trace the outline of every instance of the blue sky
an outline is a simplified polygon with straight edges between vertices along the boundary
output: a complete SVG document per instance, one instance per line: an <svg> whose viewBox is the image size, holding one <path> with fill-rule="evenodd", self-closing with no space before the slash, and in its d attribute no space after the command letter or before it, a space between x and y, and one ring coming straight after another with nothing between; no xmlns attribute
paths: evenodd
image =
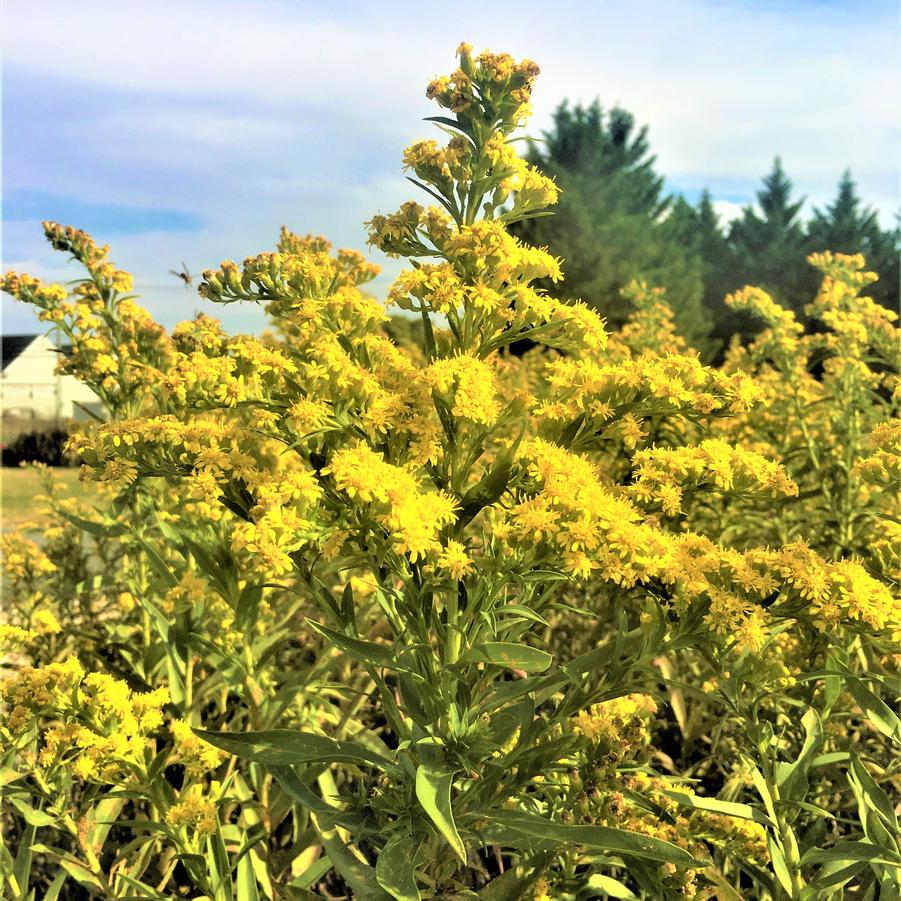
<svg viewBox="0 0 901 901"><path fill-rule="evenodd" d="M214 307L183 288L168 272L186 263L191 272L271 248L281 225L324 234L340 246L364 248L363 220L412 196L398 164L404 145L428 133L425 85L432 76L452 70L459 40L536 59L543 69L534 94L535 115L530 131L538 135L561 98L622 104L650 127L651 142L670 189L693 199L708 185L725 217L750 200L777 152L809 207L829 202L843 168L850 166L863 195L888 225L898 207L898 14L895 2L777 2L773 0L561 0L551 12L547 2L363 3L256 2L155 0L145 4L57 0L5 0L3 84L3 266L57 281L77 276L43 241L39 221L47 217L88 229L111 247L113 261L134 272L143 301L166 326L205 308L235 330L258 330L263 320L251 306ZM34 331L31 312L3 297L4 332ZM397 265L379 258L386 267L375 288L383 291Z"/></svg>

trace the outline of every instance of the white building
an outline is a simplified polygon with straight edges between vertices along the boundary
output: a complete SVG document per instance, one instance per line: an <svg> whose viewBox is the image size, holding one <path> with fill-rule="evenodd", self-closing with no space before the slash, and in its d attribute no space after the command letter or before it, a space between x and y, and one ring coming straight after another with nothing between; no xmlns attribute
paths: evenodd
<svg viewBox="0 0 901 901"><path fill-rule="evenodd" d="M69 419L81 420L90 418L86 410L99 415L102 408L99 399L91 389L71 375L60 375L55 372L55 365L65 348L59 348L45 335L32 334L28 335L2 335L0 387L0 409L4 418L63 421Z"/></svg>

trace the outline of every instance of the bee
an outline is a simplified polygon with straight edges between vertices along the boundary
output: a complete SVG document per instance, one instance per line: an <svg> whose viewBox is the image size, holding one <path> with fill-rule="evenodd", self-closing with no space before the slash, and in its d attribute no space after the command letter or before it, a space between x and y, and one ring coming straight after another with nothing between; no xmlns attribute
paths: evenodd
<svg viewBox="0 0 901 901"><path fill-rule="evenodd" d="M186 289L191 287L194 278L183 261L181 271L169 270L170 273L183 281Z"/></svg>

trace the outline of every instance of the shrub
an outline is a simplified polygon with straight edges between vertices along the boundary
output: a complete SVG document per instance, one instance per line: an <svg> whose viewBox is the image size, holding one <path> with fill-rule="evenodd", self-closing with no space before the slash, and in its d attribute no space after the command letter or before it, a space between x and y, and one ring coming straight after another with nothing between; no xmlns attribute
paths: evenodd
<svg viewBox="0 0 901 901"><path fill-rule="evenodd" d="M278 330L266 339L228 335L206 314L165 333L126 295L130 280L85 233L46 222L47 237L88 269L74 293L9 273L3 286L59 326L73 346L70 367L103 397L110 419L73 438L72 447L109 499L103 510L55 503L58 522L40 546L22 534L5 537L11 604L5 639L20 650L2 687L7 851L0 865L14 898L35 890L57 898L75 882L100 897L447 899L736 898L892 897L901 860L890 791L897 781L901 724L893 710L901 620L890 518L897 505L897 335L889 314L859 295L871 279L861 259L826 254L811 259L825 277L812 309L826 329L810 336L761 292L749 288L730 301L752 307L771 326L747 352L736 349L723 369L706 368L676 332L662 294L637 281L626 291L632 314L614 334L585 305L546 297L532 283L561 277L561 261L512 237L506 228L555 202L556 186L517 157L510 136L526 117L535 64L461 46L457 71L428 85L449 143L417 142L404 153L404 166L438 205L409 204L369 222L372 245L408 261L388 299L419 319L419 335L388 337L386 311L360 289L377 271L359 254L283 230L276 250L205 272L201 292L210 302L261 302Z"/></svg>
<svg viewBox="0 0 901 901"><path fill-rule="evenodd" d="M67 430L56 427L47 430L26 432L18 436L2 448L2 466L18 466L24 463L42 463L49 466L69 466L75 463L66 450L66 444L69 436Z"/></svg>

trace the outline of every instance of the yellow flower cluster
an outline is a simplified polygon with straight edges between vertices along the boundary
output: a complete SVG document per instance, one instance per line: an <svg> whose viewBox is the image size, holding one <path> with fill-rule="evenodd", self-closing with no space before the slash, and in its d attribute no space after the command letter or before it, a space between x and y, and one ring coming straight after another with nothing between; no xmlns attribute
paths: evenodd
<svg viewBox="0 0 901 901"><path fill-rule="evenodd" d="M633 481L628 490L629 496L641 505L658 505L667 516L678 516L686 488L712 485L731 494L762 494L774 497L797 496L798 486L790 479L781 465L758 454L740 447L734 447L719 439L708 439L696 447L654 448L638 451L633 458Z"/></svg>
<svg viewBox="0 0 901 901"><path fill-rule="evenodd" d="M860 292L879 278L876 274L865 270L865 260L861 254L852 255L826 252L811 255L807 261L824 275L818 295L806 311L826 325L829 331L812 337L846 365L863 358L870 348L876 348L886 359L897 361L901 355L896 328L891 324L898 320L898 314L866 296L860 296Z"/></svg>
<svg viewBox="0 0 901 901"><path fill-rule="evenodd" d="M550 544L560 556L565 571L578 578L586 578L597 569L601 577L621 585L632 586L642 575L656 571L665 549L665 536L644 523L638 511L628 502L603 487L596 469L587 458L570 452L539 438L524 442L519 455L536 484L536 490L511 508L502 532L527 548L536 548L541 541Z"/></svg>
<svg viewBox="0 0 901 901"><path fill-rule="evenodd" d="M571 721L573 731L593 743L621 747L626 746L644 746L650 738L650 721L657 711L657 704L650 696L642 694L631 694L593 705L586 710L580 711ZM624 754L629 750L625 747ZM628 733L629 740L625 740Z"/></svg>
<svg viewBox="0 0 901 901"><path fill-rule="evenodd" d="M378 248L391 257L397 257L403 255L435 255L429 251L429 244L434 248L441 246L452 234L453 220L441 207L431 206L426 209L414 201L406 201L396 212L386 216L380 214L374 216L364 224L369 232L369 244Z"/></svg>
<svg viewBox="0 0 901 901"><path fill-rule="evenodd" d="M506 134L524 123L531 113L530 99L533 82L539 73L539 67L529 59L518 63L509 54L484 51L474 58L470 44L462 43L458 49L459 67L448 76L440 76L428 84L426 96L457 115L463 122L472 123L472 129L480 126L488 132L498 131Z"/></svg>
<svg viewBox="0 0 901 901"><path fill-rule="evenodd" d="M419 479L411 471L386 462L380 455L364 444L336 452L321 473L331 475L338 490L345 492L354 505L372 510L377 521L383 525L391 537L398 553L407 554L412 563L440 550L439 531L455 520L456 500L444 491L423 491Z"/></svg>
<svg viewBox="0 0 901 901"><path fill-rule="evenodd" d="M182 791L178 802L170 807L166 813L166 821L171 825L177 827L187 827L201 836L212 835L217 829L217 810L216 805L205 797L203 785L196 783Z"/></svg>
<svg viewBox="0 0 901 901"><path fill-rule="evenodd" d="M50 608L42 608L35 611L31 616L30 627L37 635L42 635L46 636L58 634L62 631L62 627L55 613Z"/></svg>
<svg viewBox="0 0 901 901"><path fill-rule="evenodd" d="M806 541L799 540L773 553L773 567L785 581L802 598L808 601L818 624L825 628L835 628L841 621L862 622L875 631L889 630L894 641L901 641L901 599L895 597L886 585L872 577L861 563L852 559L844 559L833 563L825 561L810 549Z"/></svg>
<svg viewBox="0 0 901 901"><path fill-rule="evenodd" d="M0 624L0 652L6 652L29 644L38 636L33 630L13 625L5 624Z"/></svg>
<svg viewBox="0 0 901 901"><path fill-rule="evenodd" d="M452 263L424 264L400 273L389 291L388 302L405 309L413 309L410 298L419 301L419 309L459 318L469 311L479 316L483 352L489 352L525 336L532 337L549 347L578 352L600 351L606 346L607 334L602 320L584 304L564 301L544 295L529 287L528 282L537 277L555 277L559 271L557 261L538 248L527 248L506 232L499 222L485 223L506 247L491 258L460 255ZM489 277L502 257L505 261L506 279Z"/></svg>
<svg viewBox="0 0 901 901"><path fill-rule="evenodd" d="M537 417L551 423L568 423L583 417L585 434L593 435L615 419L621 408L626 407L640 428L642 417L653 415L705 416L720 412L746 411L760 396L760 390L751 379L738 372L729 374L703 366L696 357L672 354L660 357L639 357L612 364L568 357L552 360L546 364L547 391L539 398L534 410Z"/></svg>
<svg viewBox="0 0 901 901"><path fill-rule="evenodd" d="M285 353L267 346L257 339L241 337L221 341L216 347L207 343L203 349L180 354L175 364L161 379L161 386L167 396L174 399L181 405L192 407L234 407L239 404L269 404L284 393L284 377L297 375L297 366ZM257 416L264 411L256 410Z"/></svg>
<svg viewBox="0 0 901 901"><path fill-rule="evenodd" d="M602 580L625 587L657 580L669 587L675 609L681 613L701 602L707 606L705 621L713 633L734 638L737 647L758 651L765 643L770 614L760 602L780 592L786 601L793 598L805 601L810 619L831 629L841 622L863 622L876 631L888 630L893 636L901 635L901 605L884 585L851 559L830 563L799 542L779 550L752 549L744 552L722 547L706 537L689 532L674 535L662 531L646 520L626 499L603 488L595 467L585 458L538 438L524 443L520 452L539 490L511 508L507 517L495 519L495 535L514 544L525 555L540 553L540 547L552 546L566 572L579 579L595 574Z"/></svg>
<svg viewBox="0 0 901 901"><path fill-rule="evenodd" d="M688 812L669 796L669 791L687 795L695 795L694 789L683 783L676 783L663 776L654 776L641 772L635 772L625 779L625 786L631 791L639 793L668 814L678 826L677 834L708 842L759 866L766 866L769 862L766 828L752 820L695 809ZM637 826L637 831L646 832L654 827L654 820L648 814L633 806L630 810L632 816L629 823L644 822Z"/></svg>
<svg viewBox="0 0 901 901"><path fill-rule="evenodd" d="M289 571L295 566L290 554L310 543L326 543L330 533L323 529L318 503L323 490L310 470L300 469L256 483L256 501L251 510L252 521L238 523L232 534L232 548L250 558L255 568L281 575Z"/></svg>
<svg viewBox="0 0 901 901"><path fill-rule="evenodd" d="M43 310L51 310L58 311L54 316L64 317L67 312L74 312L74 306L63 306L68 295L64 287L56 284L46 285L40 280L23 273L19 274L10 271L4 274L2 282L2 290L15 298L34 305Z"/></svg>
<svg viewBox="0 0 901 901"><path fill-rule="evenodd" d="M497 387L492 367L484 361L468 354L437 359L427 370L426 379L439 394L449 399L449 405L454 416L477 424L492 425L498 417L500 410Z"/></svg>
<svg viewBox="0 0 901 901"><path fill-rule="evenodd" d="M76 657L69 657L65 661L38 668L24 667L14 676L0 683L0 698L7 708L2 724L14 734L21 735L31 724L39 728L42 744L38 757L41 766L52 767L64 762L78 779L107 782L119 779L123 766L140 764L149 741L148 737L163 724L161 709L169 700L167 689L161 688L144 694L132 692L125 683L102 673L86 674ZM50 726L41 728L44 721L50 719Z"/></svg>
<svg viewBox="0 0 901 901"><path fill-rule="evenodd" d="M242 300L258 300L273 301L278 305L272 310L283 315L289 310L308 316L324 298L370 280L378 273L378 267L366 261L355 251L342 250L337 260L330 255L327 242L311 236L305 241L283 230L282 242L293 248L292 252L269 252L246 258L240 267L232 261L224 261L218 270L204 270L200 291L201 295L218 302L232 302Z"/></svg>
<svg viewBox="0 0 901 901"><path fill-rule="evenodd" d="M452 580L458 581L473 572L473 560L462 543L451 539L446 544L437 557L437 566L448 573Z"/></svg>
<svg viewBox="0 0 901 901"><path fill-rule="evenodd" d="M548 881L544 876L540 876L536 881L532 889L532 901L554 901L551 891L550 885Z"/></svg>
<svg viewBox="0 0 901 901"><path fill-rule="evenodd" d="M117 471L108 469L111 464L127 467L134 479L139 462L146 474L184 473L196 470L209 473L215 477L227 475L253 482L260 476L261 464L245 453L244 431L216 419L195 417L185 421L171 414L156 417L120 420L103 424L89 434L76 434L70 441L70 445L88 467L99 470L101 478L122 477Z"/></svg>
<svg viewBox="0 0 901 901"><path fill-rule="evenodd" d="M106 258L109 247L99 247L86 232L45 221L44 233L54 248L69 252L88 269L89 279L76 284L70 295L60 285L46 286L28 276L9 273L3 279L2 290L38 308L40 319L51 323L61 331L70 345L69 353L60 356L57 366L59 372L73 375L91 385L109 407L132 403L140 409L147 391L156 383L160 369L166 367L172 356L170 342L163 329L155 323L149 313L124 295L132 289L132 278L127 272L117 269Z"/></svg>
<svg viewBox="0 0 901 901"><path fill-rule="evenodd" d="M704 811L696 811L691 818L693 828L709 842L759 866L767 866L770 861L768 849L766 828L761 824L752 820Z"/></svg>
<svg viewBox="0 0 901 901"><path fill-rule="evenodd" d="M219 750L201 739L194 732L189 723L183 720L174 720L169 726L173 741L173 748L171 760L184 765L191 776L200 777L216 769L223 760L223 753Z"/></svg>
<svg viewBox="0 0 901 901"><path fill-rule="evenodd" d="M0 537L0 554L3 571L8 577L17 581L33 580L40 576L54 573L57 568L44 551L33 541L18 533L9 533Z"/></svg>
<svg viewBox="0 0 901 901"><path fill-rule="evenodd" d="M897 489L901 484L901 419L897 418L875 425L869 437L870 454L858 461L857 468L862 477L869 482Z"/></svg>
<svg viewBox="0 0 901 901"><path fill-rule="evenodd" d="M757 339L759 344L773 349L780 357L787 358L799 355L804 330L790 311L778 305L765 290L755 287L745 287L739 291L729 295L724 299L727 305L737 310L745 310L753 313L768 325L768 330Z"/></svg>

